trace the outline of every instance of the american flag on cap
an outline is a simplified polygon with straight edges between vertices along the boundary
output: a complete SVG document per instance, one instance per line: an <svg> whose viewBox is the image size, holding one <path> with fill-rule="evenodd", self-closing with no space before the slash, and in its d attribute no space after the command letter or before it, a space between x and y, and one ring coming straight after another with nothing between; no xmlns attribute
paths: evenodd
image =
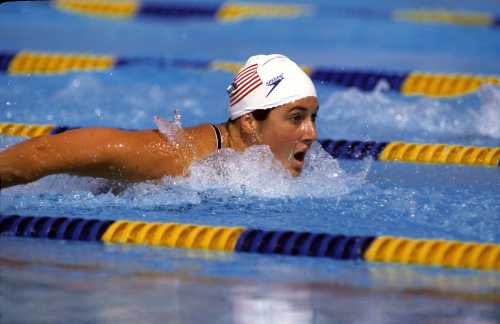
<svg viewBox="0 0 500 324"><path fill-rule="evenodd" d="M253 64L244 68L235 76L231 85L228 89L229 95L229 105L231 106L235 105L242 100L253 91L263 84L257 72L258 64Z"/></svg>

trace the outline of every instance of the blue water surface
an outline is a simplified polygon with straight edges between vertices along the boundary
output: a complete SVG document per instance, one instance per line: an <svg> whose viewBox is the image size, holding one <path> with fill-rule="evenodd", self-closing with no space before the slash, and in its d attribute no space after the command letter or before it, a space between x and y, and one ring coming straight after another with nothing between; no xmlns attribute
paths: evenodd
<svg viewBox="0 0 500 324"><path fill-rule="evenodd" d="M0 241L0 322L127 322L301 323L426 322L497 323L500 316L500 277L497 273L306 258L217 253L129 246L112 246L89 243L60 242L2 237ZM164 178L161 183L139 183L118 194L110 193L106 180L53 174L32 184L1 190L0 213L186 223L336 233L348 235L388 235L500 243L500 174L498 168L402 164L376 161L336 161L316 144L308 155L304 174L295 179L276 168L266 147L255 147L245 153L222 151L192 166L189 178ZM301 2L315 8L308 16L282 19L253 19L224 23L210 19L168 20L142 18L123 20L77 15L55 9L46 2L16 2L0 4L0 52L17 52L22 50L104 54L119 56L176 59L242 61L258 53L282 53L307 66L399 72L414 71L500 75L500 31L499 27L408 22L391 19L389 13L399 9L442 9L500 14L496 1L327 1ZM99 126L135 129L154 128L153 115L172 120L173 109L180 109L183 126L227 120L225 89L232 77L231 73L137 64L100 73L75 73L51 76L12 76L0 73L0 121L75 126ZM469 95L445 99L409 97L379 89L369 93L317 83L320 108L317 124L320 138L500 146L500 88L488 85ZM25 139L1 136L0 149ZM222 165L226 172L217 172L216 165ZM192 1L199 5L214 2Z"/></svg>

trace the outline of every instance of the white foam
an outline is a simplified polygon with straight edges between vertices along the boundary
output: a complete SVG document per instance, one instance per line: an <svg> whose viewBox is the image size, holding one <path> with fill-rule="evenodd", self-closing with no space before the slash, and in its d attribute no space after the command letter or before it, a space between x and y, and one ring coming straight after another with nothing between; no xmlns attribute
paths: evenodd
<svg viewBox="0 0 500 324"><path fill-rule="evenodd" d="M330 137L338 136L350 139L433 141L440 137L453 142L455 137L457 142L463 142L464 137L483 135L500 139L500 91L498 87L490 86L483 86L477 91L471 94L459 97L442 99L421 97L405 97L389 94L381 90L368 93L353 89L333 92L321 106L320 115L320 129Z"/></svg>
<svg viewBox="0 0 500 324"><path fill-rule="evenodd" d="M478 93L481 103L479 111L476 116L475 127L479 134L492 137L496 139L500 139L500 88L491 85L481 86Z"/></svg>
<svg viewBox="0 0 500 324"><path fill-rule="evenodd" d="M102 178L82 177L74 176L63 174L57 174L44 177L36 181L27 184L10 187L2 190L2 193L8 194L39 193L59 193L77 191L84 191L97 193L102 192L101 188L108 187L108 181Z"/></svg>
<svg viewBox="0 0 500 324"><path fill-rule="evenodd" d="M117 197L113 200L121 200L129 206L131 205L143 209L154 208L167 205L174 206L189 204L196 205L200 204L203 201L198 192L191 190L180 185L171 178L167 176L161 184L153 182L148 182L138 183L129 187Z"/></svg>
<svg viewBox="0 0 500 324"><path fill-rule="evenodd" d="M304 169L300 177L292 177L273 156L268 146L253 146L243 152L238 152L228 149L221 150L201 161L194 162L191 167L191 175L186 178L177 178L178 183L197 191L204 191L217 190L230 195L246 195L267 198L292 197L337 197L358 189L365 181L368 168L358 174L347 174L339 167L338 162L322 149L316 142L306 156Z"/></svg>
<svg viewBox="0 0 500 324"><path fill-rule="evenodd" d="M362 171L356 174L348 174L339 167L338 162L326 152L316 142L306 156L304 170L300 176L292 177L273 156L268 146L253 146L241 153L230 149L220 150L204 159L193 163L190 170L190 175L186 177L166 177L160 181L145 182L130 185L122 192L115 196L111 193L113 185L109 181L102 179L64 175L52 175L26 185L16 186L5 190L5 194L50 193L64 193L69 196L77 193L89 195L84 200L91 201L91 203L136 206L143 208L150 208L158 206L186 204L200 204L204 195L217 195L224 199L237 196L241 197L276 198L318 198L339 197L359 189L365 182L371 162L364 162ZM80 206L83 200L79 200Z"/></svg>

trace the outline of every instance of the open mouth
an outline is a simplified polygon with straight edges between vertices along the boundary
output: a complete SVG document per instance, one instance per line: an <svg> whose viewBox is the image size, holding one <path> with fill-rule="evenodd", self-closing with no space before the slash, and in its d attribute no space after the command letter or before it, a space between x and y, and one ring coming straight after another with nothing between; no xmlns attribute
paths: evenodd
<svg viewBox="0 0 500 324"><path fill-rule="evenodd" d="M294 154L294 158L299 161L302 162L304 161L305 155L307 153L303 152L298 152Z"/></svg>

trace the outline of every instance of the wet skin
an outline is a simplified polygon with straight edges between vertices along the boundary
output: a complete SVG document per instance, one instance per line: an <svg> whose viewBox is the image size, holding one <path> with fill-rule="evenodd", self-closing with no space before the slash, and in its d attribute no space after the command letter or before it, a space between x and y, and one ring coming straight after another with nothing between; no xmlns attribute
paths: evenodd
<svg viewBox="0 0 500 324"><path fill-rule="evenodd" d="M85 176L101 177L109 179L134 182L157 179L167 176L183 176L188 174L191 163L195 160L203 159L217 149L214 131L210 125L206 124L182 129L181 140L177 142L170 141L156 130L149 130L132 132L106 128L85 128L69 131L56 135L43 136L25 141L12 146L0 152L0 177L2 188L34 181L50 174L63 173ZM223 147L241 151L254 144L269 145L275 157L293 175L299 175L303 167L305 154L317 136L315 124L318 103L316 97L307 97L273 109L265 121L256 121L249 113L236 122L218 125L223 137Z"/></svg>
<svg viewBox="0 0 500 324"><path fill-rule="evenodd" d="M10 147L0 153L0 177L2 188L18 184L28 183L48 175L58 173L97 177L134 182L157 179L167 175L176 176L186 174L188 168L192 161L203 158L214 150L213 131L209 125L202 125L195 127L183 129L183 144L174 143L168 140L156 130L149 130L133 132L106 128L87 128L72 130L56 135L43 136L25 141Z"/></svg>
<svg viewBox="0 0 500 324"><path fill-rule="evenodd" d="M261 144L269 145L274 156L291 174L295 176L299 175L304 165L304 158L306 153L310 148L313 142L317 140L317 134L315 122L318 110L318 100L314 97L307 97L279 107L272 110L265 121L258 122L257 131L257 136Z"/></svg>

